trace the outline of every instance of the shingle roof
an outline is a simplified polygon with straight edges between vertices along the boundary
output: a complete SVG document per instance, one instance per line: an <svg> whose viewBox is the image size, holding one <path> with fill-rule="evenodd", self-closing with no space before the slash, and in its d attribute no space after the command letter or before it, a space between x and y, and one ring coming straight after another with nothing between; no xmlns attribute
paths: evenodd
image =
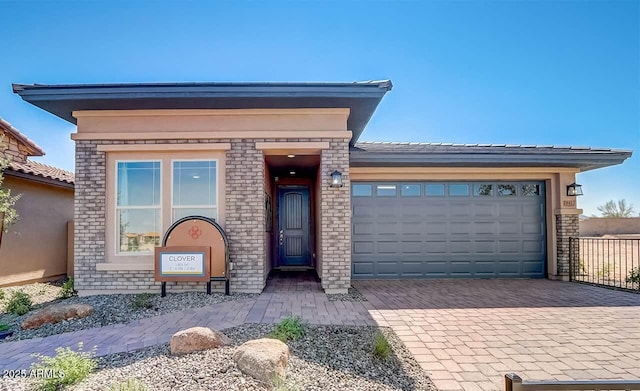
<svg viewBox="0 0 640 391"><path fill-rule="evenodd" d="M24 173L68 183L73 185L75 180L74 173L55 167L33 161L27 161L23 163L19 162L11 162L8 167L9 170Z"/></svg>
<svg viewBox="0 0 640 391"><path fill-rule="evenodd" d="M566 146L544 145L527 145L505 144L475 144L441 143L403 142L378 142L362 141L356 143L352 149L352 151L402 153L402 152L415 153L427 153L431 152L450 153L487 153L491 154L508 153L555 153L616 152L632 152L607 148L595 148L584 146Z"/></svg>
<svg viewBox="0 0 640 391"><path fill-rule="evenodd" d="M41 147L40 147L27 137L15 128L8 122L0 117L0 128L3 129L25 145L25 146L31 150L30 156L42 156L46 154Z"/></svg>

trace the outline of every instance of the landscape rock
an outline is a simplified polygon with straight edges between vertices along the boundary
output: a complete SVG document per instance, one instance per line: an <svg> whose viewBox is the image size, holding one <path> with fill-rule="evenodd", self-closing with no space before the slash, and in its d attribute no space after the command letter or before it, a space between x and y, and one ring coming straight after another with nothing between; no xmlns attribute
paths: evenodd
<svg viewBox="0 0 640 391"><path fill-rule="evenodd" d="M286 369L289 359L290 354L288 346L279 340L267 338L263 338L249 341L239 346L233 356L234 360L242 372L256 379L269 384L278 379L283 380L286 376Z"/></svg>
<svg viewBox="0 0 640 391"><path fill-rule="evenodd" d="M60 303L43 308L24 320L21 325L21 329L35 329L40 327L45 324L51 324L60 322L66 320L82 318L89 316L94 312L94 308L92 306L85 304L70 304Z"/></svg>
<svg viewBox="0 0 640 391"><path fill-rule="evenodd" d="M205 327L195 327L183 330L182 330L174 334L170 341L170 350L172 355L181 355L199 351L213 349L224 346L230 343L230 339L221 332Z"/></svg>

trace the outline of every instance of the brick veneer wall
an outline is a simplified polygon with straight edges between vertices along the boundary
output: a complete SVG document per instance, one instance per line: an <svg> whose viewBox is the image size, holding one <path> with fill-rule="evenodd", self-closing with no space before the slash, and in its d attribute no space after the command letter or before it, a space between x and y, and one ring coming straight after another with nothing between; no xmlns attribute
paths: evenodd
<svg viewBox="0 0 640 391"><path fill-rule="evenodd" d="M349 150L348 141L337 141L330 141L330 149L322 151L320 172L321 178L321 239L322 261L322 286L326 293L347 293L351 280L351 219L349 167ZM342 172L343 188L330 188L331 180L330 174L335 170Z"/></svg>
<svg viewBox="0 0 640 391"><path fill-rule="evenodd" d="M117 282L129 282L134 286L138 279L134 276L126 280L122 280L112 277L116 274L96 271L96 263L105 263L105 228L106 206L106 153L97 151L97 143L88 141L76 141L76 158L74 209L74 286L79 291L95 289L110 289Z"/></svg>
<svg viewBox="0 0 640 391"><path fill-rule="evenodd" d="M556 215L556 222L557 254L557 274L567 280L569 276L570 260L570 238L579 236L579 216L574 214L567 214L565 215Z"/></svg>
<svg viewBox="0 0 640 391"><path fill-rule="evenodd" d="M235 291L256 292L262 292L266 278L265 273L266 251L264 233L265 232L264 159L262 152L255 148L255 140L232 140L232 149L226 153L226 188L225 227L230 243L230 256L233 263L233 270L231 274L231 289Z"/></svg>
<svg viewBox="0 0 640 391"><path fill-rule="evenodd" d="M266 282L265 264L266 258L264 196L264 158L262 152L255 148L255 142L300 141L330 141L331 150L323 151L321 160L322 188L322 224L323 286L327 291L346 292L350 282L350 201L348 144L346 140L335 141L328 139L262 139L240 140L203 139L197 140L96 141L76 141L75 219L74 266L76 288L80 291L111 290L116 291L140 291L159 290L159 284L154 281L153 271L96 271L96 263L106 263L105 239L106 207L106 153L97 151L97 144L141 144L211 143L224 142L231 143L231 150L226 152L225 217L225 227L230 243L230 257L233 264L231 275L231 292L261 292ZM168 291L203 290L204 284L182 283L168 283ZM344 187L339 189L330 188L330 174L336 168L343 173ZM213 282L214 290L222 290L223 284Z"/></svg>

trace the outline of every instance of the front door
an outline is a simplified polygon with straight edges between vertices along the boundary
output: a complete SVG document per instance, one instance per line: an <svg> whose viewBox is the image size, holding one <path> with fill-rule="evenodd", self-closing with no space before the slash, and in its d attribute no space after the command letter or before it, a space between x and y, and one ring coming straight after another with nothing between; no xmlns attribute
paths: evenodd
<svg viewBox="0 0 640 391"><path fill-rule="evenodd" d="M309 219L310 213L309 188L304 186L282 186L278 188L278 229L276 238L277 242L279 258L278 266L312 266L311 259L309 232Z"/></svg>

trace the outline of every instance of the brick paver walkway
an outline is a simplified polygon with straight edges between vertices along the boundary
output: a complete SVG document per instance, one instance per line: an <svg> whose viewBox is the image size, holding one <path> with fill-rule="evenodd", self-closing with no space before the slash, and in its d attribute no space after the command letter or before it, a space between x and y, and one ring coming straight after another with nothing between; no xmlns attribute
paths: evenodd
<svg viewBox="0 0 640 391"><path fill-rule="evenodd" d="M392 327L424 369L428 371L439 390L504 390L504 373L515 372L525 379L539 380L622 379L640 379L640 295L569 283L544 280L418 280L412 281L375 281L357 282L356 286L369 300L375 309L371 313L380 325Z"/></svg>
<svg viewBox="0 0 640 391"><path fill-rule="evenodd" d="M543 280L442 280L412 281L359 281L354 284L367 298L369 302L351 302L329 301L317 282L309 278L287 279L275 278L258 298L234 301L140 320L124 325L114 325L48 337L0 344L0 370L27 368L32 361L31 353L52 354L56 347L76 346L81 340L86 348L97 346L97 355L128 351L169 341L172 334L181 329L200 325L220 329L247 323L271 323L289 315L298 315L311 324L378 325L392 327L417 360L430 375L440 390L503 390L503 374L514 371L526 379L611 379L640 378L640 295L614 291L576 284Z"/></svg>
<svg viewBox="0 0 640 391"><path fill-rule="evenodd" d="M96 346L96 355L100 356L114 353L130 351L145 347L168 342L173 334L179 330L197 326L204 326L219 330L240 325L244 323L275 323L287 316L299 316L306 322L312 324L375 325L375 321L368 315L370 304L365 302L333 302L328 300L317 281L304 277L300 278L281 279L275 278L258 298L233 301L168 314L139 320L126 324L121 324L77 331L42 338L0 343L0 375L3 370L27 369L36 359L30 355L35 352L51 356L57 347L71 347L75 349L79 342L83 342L85 351Z"/></svg>

